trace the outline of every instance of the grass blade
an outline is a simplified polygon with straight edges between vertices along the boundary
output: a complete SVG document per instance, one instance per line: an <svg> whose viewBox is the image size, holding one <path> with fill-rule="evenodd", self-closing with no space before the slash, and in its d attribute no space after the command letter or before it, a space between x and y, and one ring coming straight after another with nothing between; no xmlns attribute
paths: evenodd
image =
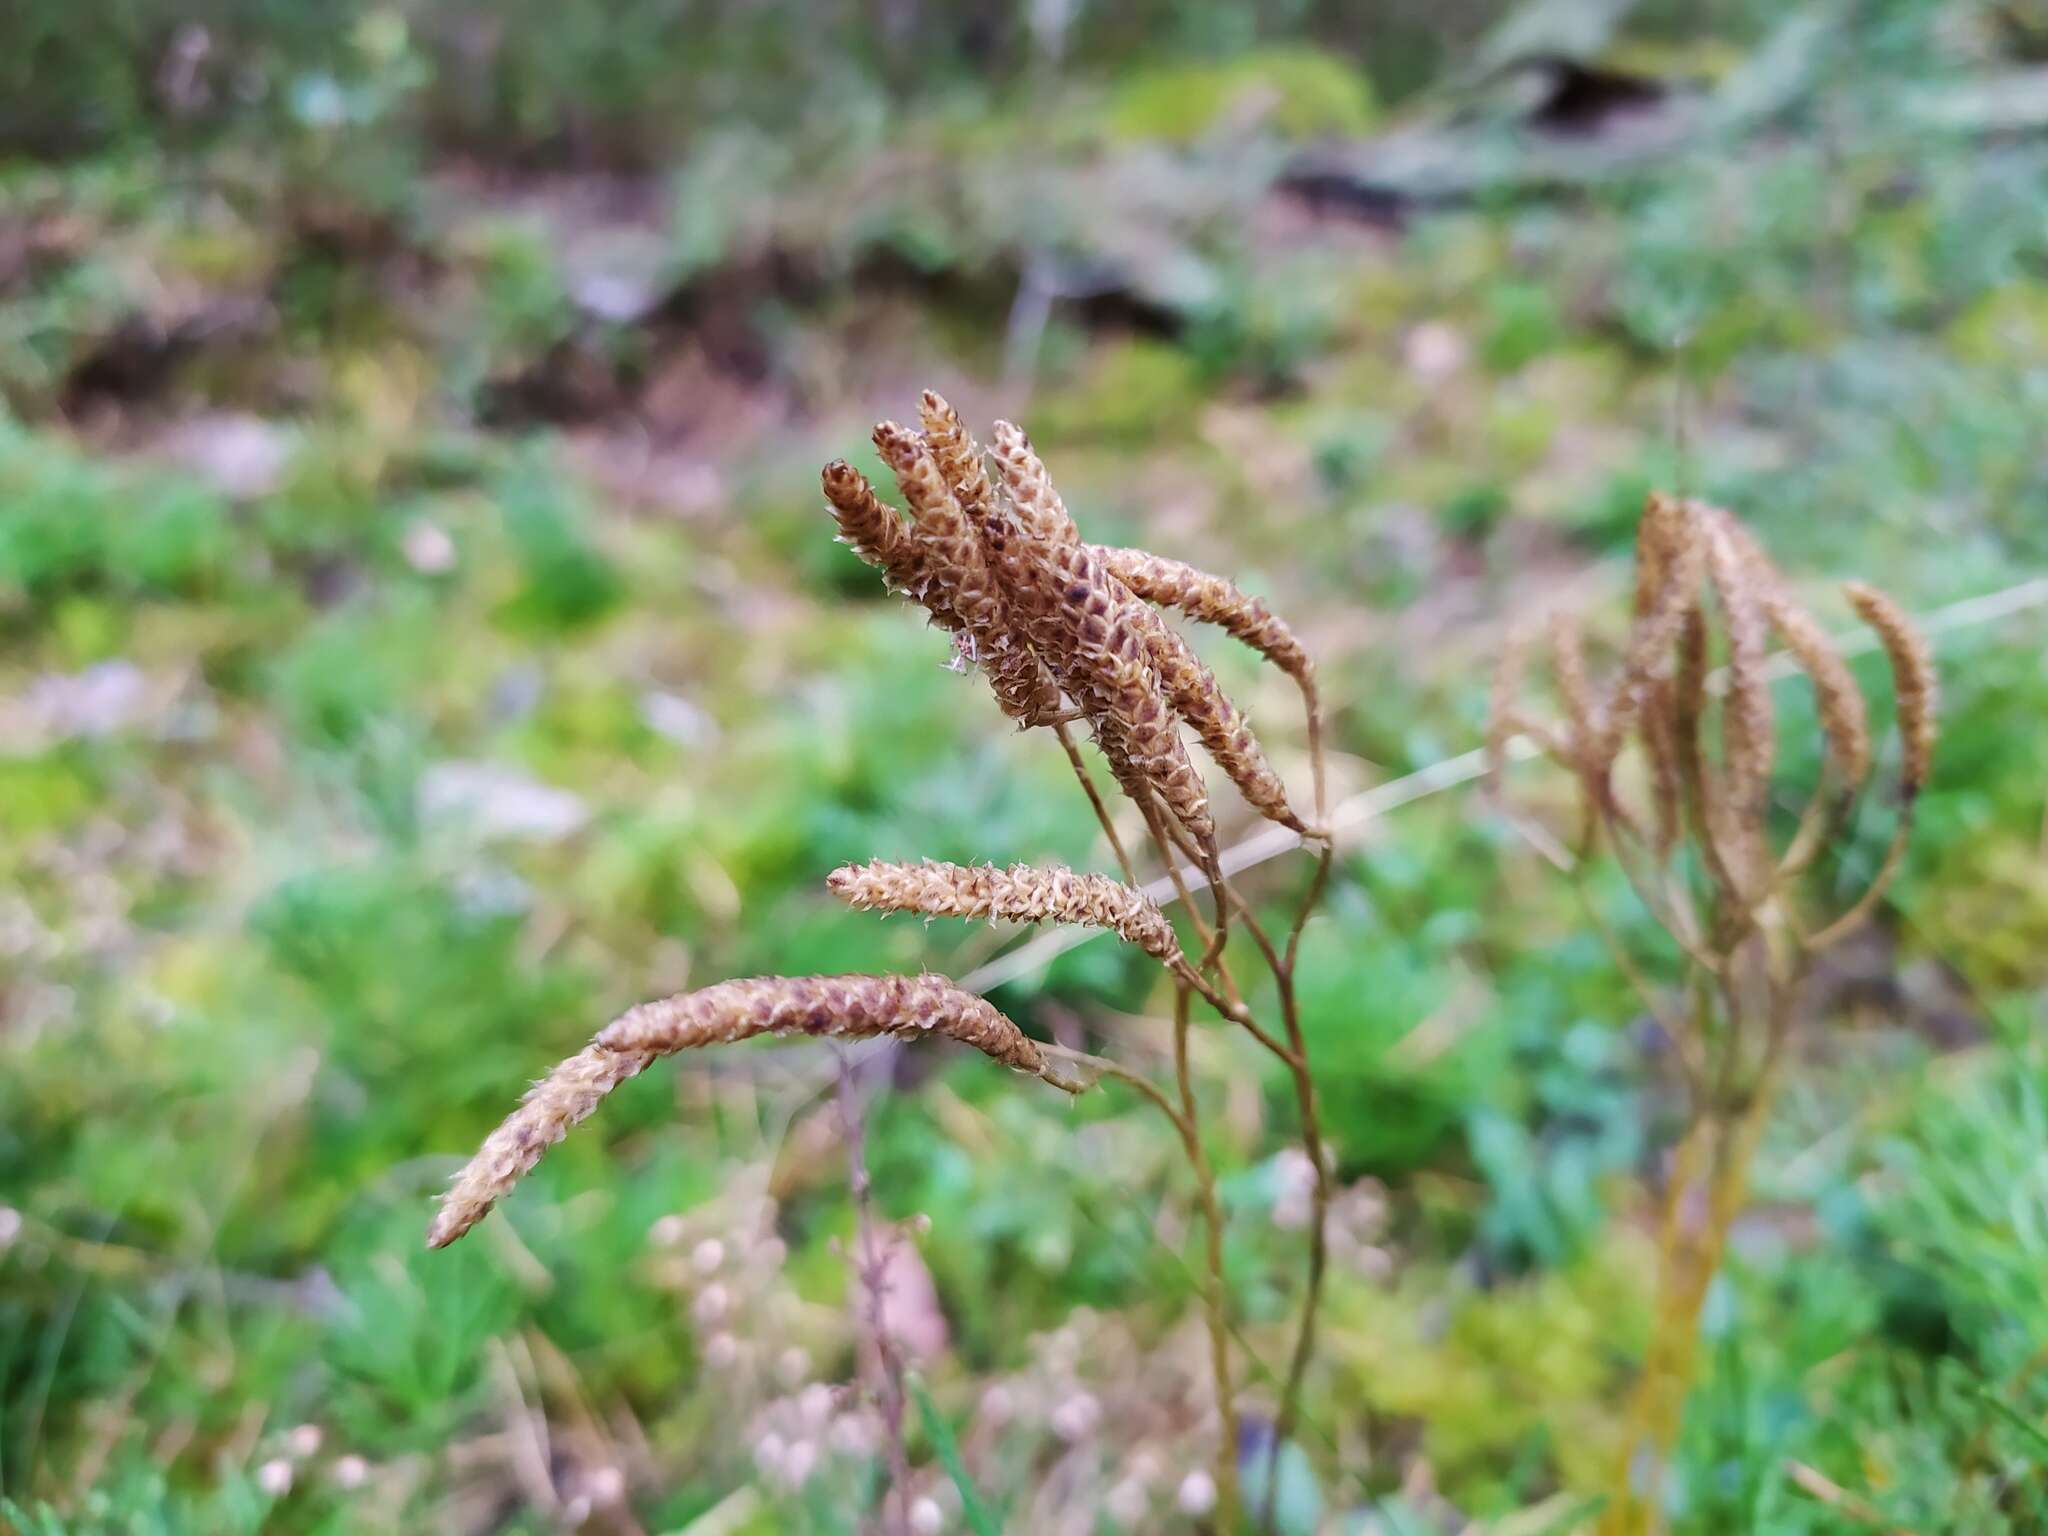
<svg viewBox="0 0 2048 1536"><path fill-rule="evenodd" d="M976 1536L1002 1536L1000 1522L982 1501L962 1461L952 1429L918 1376L906 1376L906 1388L916 1403L925 1432L931 1439L939 1458L960 1496L966 1521Z"/></svg>

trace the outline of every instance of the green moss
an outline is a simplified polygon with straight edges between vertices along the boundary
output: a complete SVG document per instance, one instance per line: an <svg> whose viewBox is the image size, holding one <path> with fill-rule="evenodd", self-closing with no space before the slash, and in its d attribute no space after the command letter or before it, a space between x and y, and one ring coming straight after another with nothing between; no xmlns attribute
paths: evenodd
<svg viewBox="0 0 2048 1536"><path fill-rule="evenodd" d="M1288 138L1366 133L1377 115L1369 82L1335 55L1311 48L1268 48L1242 54L1226 62L1193 61L1152 67L1127 78L1118 87L1109 107L1109 126L1118 136L1188 142L1199 138L1239 111L1258 111Z"/></svg>
<svg viewBox="0 0 2048 1536"><path fill-rule="evenodd" d="M1033 415L1038 434L1049 444L1065 439L1092 439L1127 444L1176 436L1184 431L1206 393L1203 368L1188 352L1164 342L1134 337L1099 348L1088 361L1081 377L1056 395L1048 398Z"/></svg>

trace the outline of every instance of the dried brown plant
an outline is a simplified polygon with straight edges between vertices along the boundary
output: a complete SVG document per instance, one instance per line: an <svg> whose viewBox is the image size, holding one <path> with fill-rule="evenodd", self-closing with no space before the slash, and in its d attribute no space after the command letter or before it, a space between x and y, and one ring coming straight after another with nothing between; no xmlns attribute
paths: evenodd
<svg viewBox="0 0 2048 1536"><path fill-rule="evenodd" d="M1068 514L1064 502L1022 429L1007 421L997 421L993 433L993 449L1003 483L1020 520L1032 538L1048 544L1079 543L1078 529Z"/></svg>
<svg viewBox="0 0 2048 1536"><path fill-rule="evenodd" d="M1049 722L1060 714L1061 702L1057 686L1039 658L1023 645L984 648L985 631L990 623L998 634L1008 635L1007 616L999 609L990 615L986 593L982 594L981 617L988 622L980 632L962 612L959 595L964 581L986 573L963 573L947 561L941 542L910 524L880 500L863 476L842 460L827 464L820 478L843 540L865 561L881 570L891 588L923 604L935 623L957 635L956 648L964 664L983 663L999 705L1008 716L1027 726Z"/></svg>
<svg viewBox="0 0 2048 1536"><path fill-rule="evenodd" d="M593 1044L564 1061L528 1091L519 1108L496 1128L457 1176L443 1197L427 1236L428 1247L442 1248L465 1234L537 1164L543 1153L593 1112L613 1090L652 1063L653 1052L621 1053Z"/></svg>
<svg viewBox="0 0 2048 1536"><path fill-rule="evenodd" d="M1237 1529L1237 1371L1223 1280L1221 1209L1204 1141L1188 1046L1195 998L1281 1060L1295 1092L1309 1183L1307 1280L1292 1349L1275 1397L1273 1455L1292 1432L1312 1351L1326 1265L1330 1175L1294 984L1302 930L1329 876L1321 713L1311 660L1287 624L1227 581L1154 554L1087 545L1024 432L999 421L992 434L993 472L951 405L930 391L919 402L920 431L884 421L873 437L910 513L899 515L843 460L825 466L821 486L843 541L952 637L959 663L985 671L1002 710L1024 728L1050 728L1060 741L1126 880L1062 869L886 863L842 866L828 885L858 908L1019 921L1085 924L1109 930L1164 966L1173 990L1173 1084L1093 1056L1085 1082L1057 1065L1072 1054L1041 1047L987 1002L938 976L769 977L729 981L631 1009L533 1089L454 1180L428 1235L437 1248L463 1235L612 1090L661 1055L779 1032L834 1038L946 1036L1071 1093L1104 1075L1139 1092L1172 1121L1191 1172L1204 1229L1202 1305L1219 1432L1215 1473L1218 1525ZM1298 812L1242 714L1160 610L1167 607L1223 628L1289 676L1300 690L1314 781L1311 815ZM1316 862L1285 934L1276 939L1221 872L1214 810L1182 733L1192 730L1253 811L1314 841ZM1165 913L1136 887L1135 867L1067 726L1087 723L1117 787L1133 804L1184 905L1199 946L1184 949ZM1278 1031L1257 1019L1228 964L1229 932L1245 932L1276 983ZM1184 852L1207 879L1215 902L1213 925L1192 905L1179 863ZM892 1469L901 1520L903 1467Z"/></svg>
<svg viewBox="0 0 2048 1536"><path fill-rule="evenodd" d="M1800 984L1816 954L1868 917L1896 874L1934 751L1936 682L1928 646L1892 600L1857 582L1844 589L1851 607L1877 634L1889 659L1902 747L1898 821L1886 855L1855 897L1820 911L1833 886L1807 877L1813 865L1842 844L1849 804L1869 783L1872 754L1865 697L1837 648L1801 606L1751 535L1724 509L1653 494L1638 529L1636 595L1618 674L1604 691L1591 682L1574 617L1559 618L1551 633L1563 727L1553 730L1527 717L1520 703L1529 641L1509 640L1496 679L1488 753L1497 765L1517 733L1570 771L1580 791L1580 838L1570 851L1545 838L1537 846L1574 879L1591 917L1669 1040L1685 1077L1689 1123L1673 1154L1658 1225L1659 1305L1601 1529L1610 1536L1633 1536L1657 1527L1661 1484L1695 1370L1700 1311L1748 1189L1749 1170L1789 1045L1799 1027ZM1581 877L1603 842L1643 904L1673 938L1682 975L1667 998L1618 940ZM1821 772L1789 830L1773 804L1782 743L1770 685L1781 664L1811 684L1823 750ZM1619 792L1621 762L1631 745L1639 750L1649 807L1640 815Z"/></svg>
<svg viewBox="0 0 2048 1536"><path fill-rule="evenodd" d="M849 1039L885 1034L951 1037L1016 1070L1067 1086L1033 1041L986 1001L960 989L944 978L927 974L749 978L734 980L637 1006L604 1028L589 1047L566 1060L531 1090L519 1109L493 1132L446 1193L429 1235L429 1247L441 1247L463 1235L536 1165L544 1151L590 1114L616 1088L662 1055L776 1032Z"/></svg>
<svg viewBox="0 0 2048 1536"><path fill-rule="evenodd" d="M1111 572L1146 601L1180 610L1193 619L1222 628L1296 680L1314 677L1313 661L1289 627L1259 599L1246 594L1225 579L1144 550L1096 546L1096 552Z"/></svg>
<svg viewBox="0 0 2048 1536"><path fill-rule="evenodd" d="M1146 894L1105 875L1076 873L1064 868L969 866L926 860L912 865L879 861L841 867L828 876L828 888L857 909L1034 923L1053 922L1104 928L1174 968L1184 963L1179 941L1165 914Z"/></svg>

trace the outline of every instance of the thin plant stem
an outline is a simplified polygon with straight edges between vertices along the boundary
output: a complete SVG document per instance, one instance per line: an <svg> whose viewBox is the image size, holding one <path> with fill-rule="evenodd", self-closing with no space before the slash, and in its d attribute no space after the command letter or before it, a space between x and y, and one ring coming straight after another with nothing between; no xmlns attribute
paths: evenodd
<svg viewBox="0 0 2048 1536"><path fill-rule="evenodd" d="M876 1394L883 1420L891 1485L884 1495L884 1523L893 1536L909 1536L909 1462L904 1431L905 1391L902 1363L887 1330L882 1297L886 1283L886 1261L879 1244L873 1209L871 1182L865 1156L865 1117L856 1103L851 1064L843 1051L839 1052L838 1105L849 1161L849 1183L856 1211L856 1269L865 1309L860 1321L875 1355L879 1380Z"/></svg>
<svg viewBox="0 0 2048 1536"><path fill-rule="evenodd" d="M1178 980L1175 987L1174 1059L1185 1149L1195 1175L1205 1226L1205 1272L1203 1285L1212 1367L1220 1427L1220 1441L1216 1461L1218 1528L1227 1532L1239 1528L1241 1507L1237 1471L1238 1427L1229 1357L1228 1328L1223 1279L1223 1240L1222 1217L1212 1170L1199 1135L1198 1116L1189 1058L1189 1006L1191 990Z"/></svg>
<svg viewBox="0 0 2048 1536"><path fill-rule="evenodd" d="M1142 1074L1112 1059L1079 1051L1069 1051L1065 1054L1084 1067L1092 1068L1133 1088L1167 1116L1184 1140L1190 1130L1181 1113L1161 1089Z"/></svg>
<svg viewBox="0 0 2048 1536"><path fill-rule="evenodd" d="M1697 1106L1704 1092L1705 1064L1697 1059L1697 1043L1688 1031L1668 1017L1655 992L1599 906L1587 884L1583 864L1566 872L1589 923L1600 937L1618 969L1631 984L1657 1029L1670 1040L1687 1082L1689 1101Z"/></svg>
<svg viewBox="0 0 2048 1536"><path fill-rule="evenodd" d="M1319 691L1312 671L1296 675L1295 679L1303 700L1307 741L1311 762L1315 816L1314 826L1327 838L1329 831L1327 808L1327 773L1323 737L1323 722Z"/></svg>
<svg viewBox="0 0 2048 1536"><path fill-rule="evenodd" d="M1309 1271L1300 1320L1265 1459L1261 1528L1271 1531L1277 1498L1279 1452L1297 1424L1303 1386L1313 1350L1326 1273L1331 1174L1300 1015L1295 979L1300 943L1310 917L1325 890L1334 865L1334 841L1326 834L1308 887L1294 914L1282 953L1277 957L1256 918L1247 911L1246 924L1272 967L1290 1054L1286 1058L1296 1095L1303 1145L1312 1167ZM1326 828L1324 759L1319 701L1311 677L1298 679L1302 687L1314 777L1317 826Z"/></svg>
<svg viewBox="0 0 2048 1536"><path fill-rule="evenodd" d="M1699 1322L1711 1286L1722 1265L1730 1230L1748 1199L1750 1171L1775 1095L1784 1041L1788 1038L1793 977L1775 981L1768 1019L1764 1020L1765 1046L1755 1079L1738 1096L1731 1083L1704 1107L1677 1151L1663 1206L1659 1239L1659 1296L1651 1340L1629 1414L1615 1498L1599 1527L1601 1536L1639 1536L1662 1529L1661 1493L1664 1476L1676 1447L1684 1405L1697 1375ZM1731 1025L1722 1047L1732 1059L1740 1037ZM1710 1008L1713 988L1698 987L1699 1007ZM1735 996L1724 981L1724 1000Z"/></svg>
<svg viewBox="0 0 2048 1536"><path fill-rule="evenodd" d="M1296 958L1305 919L1298 919L1288 938L1283 964L1276 974L1283 1024L1291 1056L1288 1063L1295 1088L1304 1149L1313 1167L1309 1272L1298 1333L1278 1411L1269 1461L1266 1504L1268 1525L1276 1481L1272 1473L1279 1446L1291 1432L1298 1417L1302 1385L1311 1358L1327 1266L1327 1233L1331 1177L1313 1077L1310 1071L1295 982ZM1301 909L1304 914L1314 907L1330 875L1334 850L1325 843Z"/></svg>
<svg viewBox="0 0 2048 1536"><path fill-rule="evenodd" d="M1910 803L1901 816L1878 872L1854 904L1808 940L1808 949L1818 950L1832 945L1863 922L1884 895L1901 866L1912 826Z"/></svg>
<svg viewBox="0 0 2048 1536"><path fill-rule="evenodd" d="M1187 908L1198 937L1206 941L1200 971L1214 973L1215 985L1196 978L1191 984L1226 1019L1246 1029L1264 1047L1284 1061L1289 1060L1287 1048L1258 1023L1247 1006L1222 950L1219 933L1210 929L1193 906L1191 895L1172 855L1175 845L1199 860L1177 828L1153 806L1145 808L1148 827L1182 905ZM1224 880L1215 889L1250 923L1255 923L1249 908L1233 886Z"/></svg>
<svg viewBox="0 0 2048 1536"><path fill-rule="evenodd" d="M1054 725L1054 730L1081 787L1092 808L1127 882L1135 886L1138 882L1133 864L1122 842L1107 808L1098 791L1065 720Z"/></svg>

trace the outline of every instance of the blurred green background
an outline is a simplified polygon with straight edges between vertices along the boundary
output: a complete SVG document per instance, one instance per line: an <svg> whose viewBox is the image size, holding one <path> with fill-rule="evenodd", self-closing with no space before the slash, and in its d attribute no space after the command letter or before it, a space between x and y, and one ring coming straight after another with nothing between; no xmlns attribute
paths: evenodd
<svg viewBox="0 0 2048 1536"><path fill-rule="evenodd" d="M604 0L586 5L12 0L0 31L0 1528L31 1532L855 1532L880 1479L845 1313L849 1205L827 1055L777 1045L671 1065L625 1090L462 1246L421 1251L431 1195L530 1079L632 1001L735 974L976 964L1001 936L840 911L822 876L865 856L1107 863L1057 751L1012 731L922 624L831 538L814 473L935 384L976 424L1007 414L1028 427L1089 535L1190 559L1268 595L1321 656L1344 794L1469 750L1505 628L1562 600L1618 614L1635 511L1653 484L1714 496L1744 515L1832 625L1852 574L1924 611L2048 574L2048 10L2037 0L1565 0L1134 0ZM1671 1511L1681 1532L2048 1531L2048 1066L2039 1039L2048 964L2048 615L2024 606L1940 635L1947 731L1909 870L1874 930L1828 967L1709 1325ZM1304 966L1308 1024L1346 1185L1325 1344L1278 1503L1288 1533L1568 1532L1589 1520L1649 1307L1649 1181L1677 1109L1636 1000L1571 896L1470 790L1402 807L1348 842ZM884 1215L915 1234L893 1293L924 1384L911 1453L939 1529L1194 1531L1203 1451L1189 1192L1167 1127L1115 1088L1072 1103L969 1062L912 1054L874 1106L868 1150ZM1246 1350L1280 1359L1302 1266L1289 1091L1231 1039L1205 1034L1199 1060L1229 1212L1229 1285ZM1148 1061L1159 1040L1156 974L1099 943L996 995L1026 1025ZM1306 772L1286 687L1203 641L1294 783ZM1623 935L1656 965L1655 930L1603 886ZM1303 876L1281 860L1248 881L1277 904ZM1517 793L1562 806L1567 786L1530 767Z"/></svg>

